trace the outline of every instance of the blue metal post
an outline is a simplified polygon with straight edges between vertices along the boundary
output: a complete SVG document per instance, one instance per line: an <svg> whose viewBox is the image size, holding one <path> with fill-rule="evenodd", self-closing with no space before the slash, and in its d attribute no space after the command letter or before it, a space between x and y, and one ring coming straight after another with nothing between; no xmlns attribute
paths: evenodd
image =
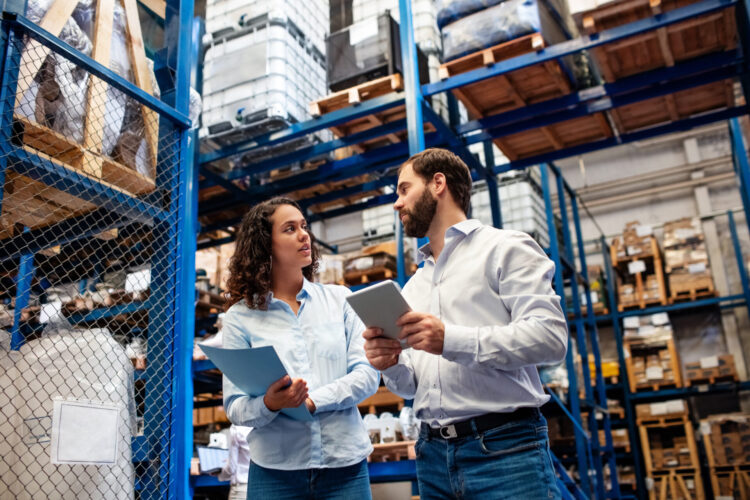
<svg viewBox="0 0 750 500"><path fill-rule="evenodd" d="M747 269L743 257L742 251L737 233L733 212L731 210L727 212L734 251L737 260L738 270L740 276L743 292L745 299L745 303L749 313L750 313L750 282L748 278Z"/></svg>
<svg viewBox="0 0 750 500"><path fill-rule="evenodd" d="M16 287L16 295L14 307L14 319L11 331L11 350L18 350L25 342L25 337L22 331L22 326L21 321L23 310L28 307L33 276L34 275L33 254L25 254L21 257L18 269L18 273L15 281Z"/></svg>
<svg viewBox="0 0 750 500"><path fill-rule="evenodd" d="M404 236L403 227L398 212L394 210L394 225L396 238L397 254L397 281L399 286L403 287L407 281L406 279L405 258L403 245L404 243Z"/></svg>
<svg viewBox="0 0 750 500"><path fill-rule="evenodd" d="M418 55L413 29L412 6L410 0L399 0L401 61L406 95L405 99L406 107L409 148L410 156L424 150L425 145L423 123L423 100L421 84L419 78Z"/></svg>
<svg viewBox="0 0 750 500"><path fill-rule="evenodd" d="M562 310L567 311L565 296L563 269L556 229L550 191L548 168L545 164L540 166L542 187L550 241L550 254L555 266L555 290L560 297ZM590 449L587 436L578 430L575 431L577 457L581 487L585 494L590 497L592 493L589 475L589 453ZM569 339L566 357L566 368L568 372L569 384L568 388L570 411L577 422L581 423L580 404L578 393L578 385L572 346Z"/></svg>
<svg viewBox="0 0 750 500"><path fill-rule="evenodd" d="M733 160L739 180L739 188L745 214L746 223L750 231L750 166L740 124L738 118L732 118L729 122L730 132L732 147Z"/></svg>
<svg viewBox="0 0 750 500"><path fill-rule="evenodd" d="M493 226L497 228L502 228L502 213L497 180L494 173L495 162L494 158L493 143L490 141L485 141L484 146L485 166L487 174L485 177L490 197L490 204Z"/></svg>

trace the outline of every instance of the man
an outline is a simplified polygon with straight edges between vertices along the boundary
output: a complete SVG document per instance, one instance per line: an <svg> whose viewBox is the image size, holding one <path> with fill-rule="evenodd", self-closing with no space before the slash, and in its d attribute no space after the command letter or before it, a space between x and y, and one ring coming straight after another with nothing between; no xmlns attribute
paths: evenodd
<svg viewBox="0 0 750 500"><path fill-rule="evenodd" d="M414 399L414 408L422 426L416 449L420 498L536 499L560 497L549 452L546 422L538 408L550 399L544 393L535 365L562 361L567 348L567 327L560 300L551 287L555 267L535 241L523 232L494 229L466 216L470 208L471 178L469 169L458 156L444 149L429 149L411 157L399 170L396 208L407 235L430 239L419 251L424 264L404 287L403 294L414 310L400 317L401 335L412 349L402 350L398 341L381 337L382 331L373 327L364 331L366 355L373 366L381 370L388 389L407 399Z"/></svg>

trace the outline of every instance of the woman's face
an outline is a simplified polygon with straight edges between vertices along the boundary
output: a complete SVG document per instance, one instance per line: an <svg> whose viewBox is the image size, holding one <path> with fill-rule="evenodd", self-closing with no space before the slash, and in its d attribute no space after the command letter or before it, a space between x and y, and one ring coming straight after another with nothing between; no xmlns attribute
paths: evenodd
<svg viewBox="0 0 750 500"><path fill-rule="evenodd" d="M303 215L298 209L290 205L279 205L271 217L272 227L272 248L273 266L289 267L300 269L309 266L312 262L311 240L307 230L307 224Z"/></svg>

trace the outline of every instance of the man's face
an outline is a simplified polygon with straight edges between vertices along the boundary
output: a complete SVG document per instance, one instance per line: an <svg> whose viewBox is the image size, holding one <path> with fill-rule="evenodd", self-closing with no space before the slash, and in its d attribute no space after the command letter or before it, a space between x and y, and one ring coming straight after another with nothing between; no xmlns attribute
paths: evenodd
<svg viewBox="0 0 750 500"><path fill-rule="evenodd" d="M394 209L399 212L399 216L407 236L421 238L425 236L435 215L437 207L437 201L422 178L414 172L410 164L406 164L399 175L397 190L398 198L394 204Z"/></svg>

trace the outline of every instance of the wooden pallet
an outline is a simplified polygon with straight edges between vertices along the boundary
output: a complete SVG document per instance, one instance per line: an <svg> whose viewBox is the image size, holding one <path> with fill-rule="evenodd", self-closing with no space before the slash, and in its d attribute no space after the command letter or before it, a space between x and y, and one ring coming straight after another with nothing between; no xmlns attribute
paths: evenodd
<svg viewBox="0 0 750 500"><path fill-rule="evenodd" d="M569 94L574 91L558 61L549 61L504 74L453 90L454 95L465 105L470 115L474 119L490 116ZM496 139L495 143L511 161L611 137L613 132L603 112L513 134ZM495 64L501 61L543 49L546 45L541 35L535 33L482 50L443 64L438 71L441 79Z"/></svg>
<svg viewBox="0 0 750 500"><path fill-rule="evenodd" d="M679 388L683 386L682 374L680 361L673 338L669 338L658 342L649 342L641 340L629 340L625 342L624 346L626 353L626 369L631 392L654 391L670 388ZM639 356L633 352L642 351L654 351L664 350L669 351L669 361L670 369L674 375L674 381L655 380L637 384L635 378L634 356Z"/></svg>
<svg viewBox="0 0 750 500"><path fill-rule="evenodd" d="M317 117L353 105L394 92L399 92L403 90L403 80L400 74L393 74L334 93L309 104L310 115ZM396 121L406 119L406 110L404 105L355 119L329 128L337 137L345 137ZM408 132L405 126L402 131L398 131L385 136L376 138L351 146L349 150L353 153L360 153L386 144L403 142L407 138ZM429 123L425 123L425 132L434 132L434 127Z"/></svg>
<svg viewBox="0 0 750 500"><path fill-rule="evenodd" d="M737 42L737 37L734 6L723 10L643 33L595 48L590 52L598 69L607 82L612 82L625 77L659 68L674 66L676 62L688 60L707 54L734 49ZM635 21L647 18L694 3L696 0L615 0L595 9L576 15L579 26L584 33L590 35Z"/></svg>
<svg viewBox="0 0 750 500"><path fill-rule="evenodd" d="M639 426L648 427L660 427L679 426L689 424L689 418L686 412L683 414L672 414L648 417L646 418L637 418L636 421Z"/></svg>
<svg viewBox="0 0 750 500"><path fill-rule="evenodd" d="M713 280L710 275L684 282L679 282L673 283L670 279L670 303L673 303L687 300L694 301L700 298L706 298L716 296Z"/></svg>
<svg viewBox="0 0 750 500"><path fill-rule="evenodd" d="M670 469L674 470L687 469L695 469L699 468L699 456L693 428L690 420L686 417L680 417L679 420L663 425L655 424L643 425L639 424L639 433L641 441L642 451L646 472L649 476L666 470L656 468L652 459L652 447L649 433L655 434L664 429L675 427L682 427L684 437L685 437L689 451L691 465L687 466L681 465Z"/></svg>
<svg viewBox="0 0 750 500"><path fill-rule="evenodd" d="M351 285L363 284L387 279L391 279L396 275L396 271L386 267L376 267L370 269L359 271L352 271L344 273L344 280L346 284Z"/></svg>
<svg viewBox="0 0 750 500"><path fill-rule="evenodd" d="M695 468L678 468L673 470L657 471L653 471L651 475L654 482L654 486L649 492L649 500L703 500L706 498L701 475L700 470ZM693 488L689 488L692 484Z"/></svg>
<svg viewBox="0 0 750 500"><path fill-rule="evenodd" d="M750 500L750 465L739 465L735 466L710 468L710 479L715 497L724 497L733 498L736 500Z"/></svg>
<svg viewBox="0 0 750 500"><path fill-rule="evenodd" d="M711 385L720 383L737 382L739 381L738 375L736 373L732 373L732 374L717 376L702 378L689 379L685 382L687 387L693 386L706 385Z"/></svg>
<svg viewBox="0 0 750 500"><path fill-rule="evenodd" d="M377 414L379 410L396 407L400 411L404 406L404 399L391 392L386 387L382 386L374 394L357 405L360 410L372 414Z"/></svg>
<svg viewBox="0 0 750 500"><path fill-rule="evenodd" d="M618 255L621 241L618 237L610 247L610 256L617 275L618 288L625 279L634 280L635 292L633 301L619 301L618 308L619 313L631 309L643 309L650 305L667 305L669 301L664 276L661 252L656 238L651 237L650 242L650 250L639 255L627 256ZM658 297L646 298L645 284L647 275L654 275L658 283ZM636 261L643 261L646 265L646 270L632 274L629 271L629 265Z"/></svg>
<svg viewBox="0 0 750 500"><path fill-rule="evenodd" d="M405 460L412 460L416 459L416 456L414 448L416 441L396 441L398 442L374 444L373 447L373 451L368 458L368 462L383 462Z"/></svg>

